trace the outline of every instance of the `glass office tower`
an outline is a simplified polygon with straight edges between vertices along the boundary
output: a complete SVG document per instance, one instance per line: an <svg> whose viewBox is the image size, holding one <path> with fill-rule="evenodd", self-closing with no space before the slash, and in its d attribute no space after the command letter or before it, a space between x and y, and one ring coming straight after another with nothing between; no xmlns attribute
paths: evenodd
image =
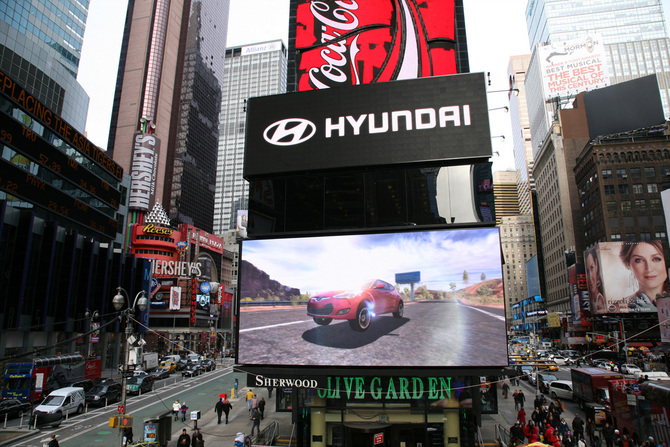
<svg viewBox="0 0 670 447"><path fill-rule="evenodd" d="M84 131L90 97L76 80L87 18L89 1L47 0L38 1L20 0L1 0L0 5L0 69L11 77L41 102L60 116L80 132Z"/></svg>

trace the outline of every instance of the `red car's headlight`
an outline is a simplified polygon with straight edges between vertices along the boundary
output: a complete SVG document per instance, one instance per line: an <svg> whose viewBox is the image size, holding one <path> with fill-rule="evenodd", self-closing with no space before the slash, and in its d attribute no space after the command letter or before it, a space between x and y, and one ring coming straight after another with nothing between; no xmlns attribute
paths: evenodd
<svg viewBox="0 0 670 447"><path fill-rule="evenodd" d="M340 294L338 294L333 296L333 298L338 299L350 299L356 296L358 294L355 292L344 292Z"/></svg>

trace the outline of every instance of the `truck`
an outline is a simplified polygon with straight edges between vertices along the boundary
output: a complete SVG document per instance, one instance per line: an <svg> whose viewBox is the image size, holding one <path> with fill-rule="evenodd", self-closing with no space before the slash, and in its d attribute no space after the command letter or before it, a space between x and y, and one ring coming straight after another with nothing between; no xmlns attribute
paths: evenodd
<svg viewBox="0 0 670 447"><path fill-rule="evenodd" d="M40 401L52 391L57 389L74 385L87 380L93 381L101 377L102 370L100 357L84 359L80 354L58 355L28 358L8 363L4 371L2 395L2 399L15 399L32 403Z"/></svg>
<svg viewBox="0 0 670 447"><path fill-rule="evenodd" d="M158 354L154 352L141 352L140 349L136 348L130 350L129 355L129 365L134 365L136 369L145 371L150 372L156 369L159 365L159 361Z"/></svg>
<svg viewBox="0 0 670 447"><path fill-rule="evenodd" d="M613 426L623 433L629 433L635 440L645 440L650 436L654 437L657 444L670 443L670 380L652 380L638 384L634 379L612 380L609 385L611 400L611 417Z"/></svg>
<svg viewBox="0 0 670 447"><path fill-rule="evenodd" d="M609 389L609 381L624 379L622 374L605 370L598 368L588 367L590 368L575 368L571 370L571 375L573 386L573 400L579 404L580 408L585 409L587 404L597 404L605 406L608 411L610 406Z"/></svg>

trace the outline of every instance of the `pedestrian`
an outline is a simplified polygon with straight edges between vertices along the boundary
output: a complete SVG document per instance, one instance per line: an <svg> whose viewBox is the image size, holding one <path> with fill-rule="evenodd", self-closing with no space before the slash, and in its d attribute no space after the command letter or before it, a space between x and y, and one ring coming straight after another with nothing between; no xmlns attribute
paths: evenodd
<svg viewBox="0 0 670 447"><path fill-rule="evenodd" d="M510 388L506 381L503 381L502 388L502 392L505 400L506 398L507 400Z"/></svg>
<svg viewBox="0 0 670 447"><path fill-rule="evenodd" d="M523 427L526 423L526 413L523 407L518 411L517 419L517 421L518 419Z"/></svg>
<svg viewBox="0 0 670 447"><path fill-rule="evenodd" d="M577 447L587 447L586 444L584 437L582 436L577 439Z"/></svg>
<svg viewBox="0 0 670 447"><path fill-rule="evenodd" d="M272 397L272 393L274 388L272 386L268 386L270 387L267 387L268 391L268 396L270 400Z"/></svg>
<svg viewBox="0 0 670 447"><path fill-rule="evenodd" d="M570 430L569 426L564 418L561 418L557 428L558 430L559 436L564 437L565 437Z"/></svg>
<svg viewBox="0 0 670 447"><path fill-rule="evenodd" d="M520 407L519 402L519 391L517 390L515 390L513 394L513 398L515 405L515 410L519 410Z"/></svg>
<svg viewBox="0 0 670 447"><path fill-rule="evenodd" d="M133 443L133 431L131 426L127 427L125 427L123 433L124 441L124 445L128 445Z"/></svg>
<svg viewBox="0 0 670 447"><path fill-rule="evenodd" d="M221 399L218 399L216 404L214 410L217 415L218 419L217 423L220 425L223 412L223 403Z"/></svg>
<svg viewBox="0 0 670 447"><path fill-rule="evenodd" d="M539 441L539 432L537 427L533 421L532 420L528 422L528 423L524 429L524 433L526 438L527 438L528 444L534 443Z"/></svg>
<svg viewBox="0 0 670 447"><path fill-rule="evenodd" d="M566 435L564 437L562 441L564 447L575 447L576 445L576 441L573 437L571 431L568 431Z"/></svg>
<svg viewBox="0 0 670 447"><path fill-rule="evenodd" d="M264 415L265 405L266 403L264 398L261 398L258 402L258 408L260 413L261 419L261 420L264 419Z"/></svg>
<svg viewBox="0 0 670 447"><path fill-rule="evenodd" d="M225 423L228 424L229 413L232 408L232 405L227 397L226 397L222 404L223 404L223 410L225 414Z"/></svg>
<svg viewBox="0 0 670 447"><path fill-rule="evenodd" d="M199 429L196 429L192 439L192 447L204 447L204 439Z"/></svg>
<svg viewBox="0 0 670 447"><path fill-rule="evenodd" d="M254 435L255 430L257 434L260 434L260 423L261 417L258 408L254 408L252 411L252 423L251 436L255 436Z"/></svg>
<svg viewBox="0 0 670 447"><path fill-rule="evenodd" d="M596 428L596 426L592 418L587 418L586 427L586 433L588 437L590 445L593 446L594 444L594 440Z"/></svg>
<svg viewBox="0 0 670 447"><path fill-rule="evenodd" d="M178 447L190 447L191 443L191 439L189 435L188 434L186 429L183 429L182 433L179 437L177 441L177 443Z"/></svg>
<svg viewBox="0 0 670 447"><path fill-rule="evenodd" d="M251 389L246 393L245 397L245 401L246 400L249 413L250 418L252 414L252 410L251 401L254 397L253 389L252 391Z"/></svg>
<svg viewBox="0 0 670 447"><path fill-rule="evenodd" d="M520 407L523 408L525 407L525 396L523 392L523 390L519 390L519 397L518 395L519 403Z"/></svg>
<svg viewBox="0 0 670 447"><path fill-rule="evenodd" d="M510 436L513 447L514 446L523 444L523 442L525 435L524 430L519 421L517 420L514 425L510 429Z"/></svg>
<svg viewBox="0 0 670 447"><path fill-rule="evenodd" d="M179 417L180 416L178 416L181 409L181 405L178 399L173 403L172 408L172 409L174 417L174 421L177 421Z"/></svg>
<svg viewBox="0 0 670 447"><path fill-rule="evenodd" d="M257 394L256 396L255 393L250 402L252 412L256 409L258 409L258 401Z"/></svg>
<svg viewBox="0 0 670 447"><path fill-rule="evenodd" d="M584 422L579 415L576 415L574 419L573 420L572 425L573 433L576 439L578 439L584 436Z"/></svg>
<svg viewBox="0 0 670 447"><path fill-rule="evenodd" d="M48 447L59 447L59 443L55 434L53 435L51 435L48 445Z"/></svg>
<svg viewBox="0 0 670 447"><path fill-rule="evenodd" d="M188 410L188 405L187 407L185 400L182 404L181 409L181 421L184 422L185 422L186 418L186 414Z"/></svg>
<svg viewBox="0 0 670 447"><path fill-rule="evenodd" d="M622 438L618 429L615 429L614 432L613 444L617 447L621 447L622 442Z"/></svg>
<svg viewBox="0 0 670 447"><path fill-rule="evenodd" d="M612 427L610 426L609 422L606 422L605 426L602 431L602 435L605 442L606 447L613 447L614 441L614 431Z"/></svg>
<svg viewBox="0 0 670 447"><path fill-rule="evenodd" d="M244 433L240 432L239 431L236 435L234 442L234 446L237 447L243 447L244 445L245 436Z"/></svg>

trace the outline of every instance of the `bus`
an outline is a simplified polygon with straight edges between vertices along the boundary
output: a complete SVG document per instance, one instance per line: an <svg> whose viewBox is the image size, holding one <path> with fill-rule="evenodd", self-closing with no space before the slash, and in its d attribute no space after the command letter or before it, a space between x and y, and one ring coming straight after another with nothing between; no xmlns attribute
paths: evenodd
<svg viewBox="0 0 670 447"><path fill-rule="evenodd" d="M52 391L56 389L72 385L87 379L94 380L101 377L101 362L100 357L85 359L80 354L67 354L32 358L7 364L3 377L2 399L16 399L33 403L38 402Z"/></svg>

